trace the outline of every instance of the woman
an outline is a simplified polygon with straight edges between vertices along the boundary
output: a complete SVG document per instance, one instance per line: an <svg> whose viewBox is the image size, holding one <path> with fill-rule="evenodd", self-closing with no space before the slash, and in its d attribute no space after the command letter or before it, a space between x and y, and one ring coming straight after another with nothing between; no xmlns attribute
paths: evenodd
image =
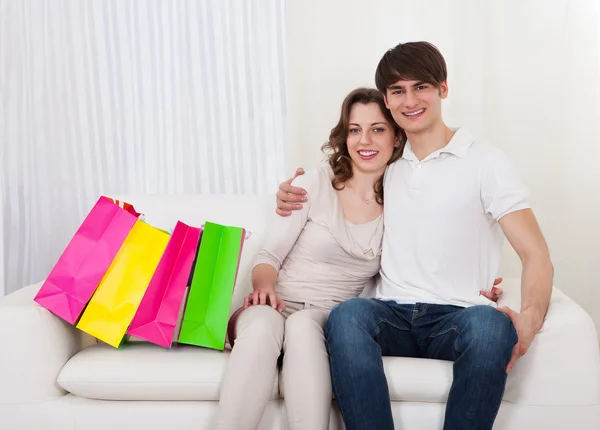
<svg viewBox="0 0 600 430"><path fill-rule="evenodd" d="M401 156L406 138L386 108L383 96L375 89L360 88L351 92L343 101L339 123L332 129L329 140L323 147L328 156L328 165L310 171L294 182L307 191L307 204L287 218L277 217L264 247L260 252L252 272L253 293L245 298L244 310L235 321L235 339L231 339L233 348L221 391L217 428L224 430L256 429L271 394L276 377L278 359L283 349L282 377L287 415L292 429L328 430L332 395L328 357L324 341L324 328L330 309L342 301L359 296L366 285L379 270L383 227L383 175L387 166Z"/></svg>

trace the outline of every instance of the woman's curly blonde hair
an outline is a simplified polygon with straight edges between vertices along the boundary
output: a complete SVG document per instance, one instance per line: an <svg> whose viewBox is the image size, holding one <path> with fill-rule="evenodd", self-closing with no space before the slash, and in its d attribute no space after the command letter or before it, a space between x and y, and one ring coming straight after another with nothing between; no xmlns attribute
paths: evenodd
<svg viewBox="0 0 600 430"><path fill-rule="evenodd" d="M336 126L332 129L329 137L329 141L324 144L321 149L327 155L329 164L334 174L332 181L332 186L337 190L342 190L347 182L353 175L352 161L348 151L347 142L347 138L349 131L349 126L350 112L354 104L359 103L363 104L376 103L379 107L387 122L393 129L395 135L399 137L401 144L395 147L391 157L387 164L389 165L399 159L402 155L406 141L406 136L404 132L395 122L390 112L387 108L382 93L375 89L367 88L359 88L352 91L344 100L341 110L340 118ZM384 199L383 180L383 173L374 186L375 198L378 204L383 204Z"/></svg>

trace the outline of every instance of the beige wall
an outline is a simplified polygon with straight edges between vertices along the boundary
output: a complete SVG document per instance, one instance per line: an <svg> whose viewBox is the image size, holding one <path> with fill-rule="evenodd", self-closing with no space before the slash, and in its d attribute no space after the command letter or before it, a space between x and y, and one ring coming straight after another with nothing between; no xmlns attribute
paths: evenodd
<svg viewBox="0 0 600 430"><path fill-rule="evenodd" d="M306 0L288 2L287 18L288 40L288 107L290 152L288 172L297 166L309 167L321 162L320 146L337 120L342 99L353 88L363 85L373 86L375 67L382 54L400 41L429 40L440 48L448 61L450 94L444 105L444 119L450 125L464 125L509 153L520 168L532 192L532 204L550 246L555 267L555 284L587 310L600 328L600 204L600 95L598 15L590 2L580 2L567 8L563 2L542 2L522 1L484 2L472 0L459 2L439 1L412 2L395 0ZM509 247L499 275L520 276L520 262Z"/></svg>

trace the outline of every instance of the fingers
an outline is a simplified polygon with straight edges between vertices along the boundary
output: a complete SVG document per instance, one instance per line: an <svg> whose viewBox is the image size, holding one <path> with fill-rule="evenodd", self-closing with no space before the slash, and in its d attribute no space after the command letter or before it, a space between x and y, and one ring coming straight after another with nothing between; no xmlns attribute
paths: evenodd
<svg viewBox="0 0 600 430"><path fill-rule="evenodd" d="M255 305L259 304L259 295L258 291L254 291L250 300L250 304L253 305L253 304Z"/></svg>
<svg viewBox="0 0 600 430"><path fill-rule="evenodd" d="M515 321L516 316L517 318L517 313L511 309L507 307L499 307L501 308L497 308L497 310L505 314L510 318L514 325Z"/></svg>
<svg viewBox="0 0 600 430"><path fill-rule="evenodd" d="M518 343L514 346L513 351L511 357L511 359L508 364L506 369L506 373L509 373L512 369L518 358L519 358L518 353L519 347L519 343L517 342Z"/></svg>
<svg viewBox="0 0 600 430"><path fill-rule="evenodd" d="M274 293L276 292L272 292L268 294L270 304L273 309L277 309L278 303L278 299L276 294Z"/></svg>
<svg viewBox="0 0 600 430"><path fill-rule="evenodd" d="M245 296L244 298L244 302L243 306L245 310L246 309L249 307L249 296Z"/></svg>
<svg viewBox="0 0 600 430"><path fill-rule="evenodd" d="M276 197L278 201L287 201L288 192L280 190L276 193Z"/></svg>
<svg viewBox="0 0 600 430"><path fill-rule="evenodd" d="M304 195L292 194L284 191L279 191L277 194L277 209L281 211L291 211L303 208L301 203L308 201Z"/></svg>
<svg viewBox="0 0 600 430"><path fill-rule="evenodd" d="M295 187L290 184L290 183L295 177L281 184L280 185L279 190L276 195L277 199L277 206L276 213L281 216L291 216L292 211L302 209L302 203L307 201L306 191L301 188Z"/></svg>
<svg viewBox="0 0 600 430"><path fill-rule="evenodd" d="M498 285L503 282L503 278L500 277L495 279L493 284L494 286Z"/></svg>
<svg viewBox="0 0 600 430"><path fill-rule="evenodd" d="M279 302L277 310L281 313L281 312L285 311L286 307L286 305L284 301L280 299Z"/></svg>
<svg viewBox="0 0 600 430"><path fill-rule="evenodd" d="M264 305L267 303L267 294L263 292L262 292L260 293L259 294L259 303L257 304Z"/></svg>
<svg viewBox="0 0 600 430"><path fill-rule="evenodd" d="M493 292L480 290L480 295L481 295L489 299L489 300L493 300L494 299L494 295Z"/></svg>
<svg viewBox="0 0 600 430"><path fill-rule="evenodd" d="M277 208L283 210L288 211L292 211L297 210L302 208L302 205L300 204L288 203L282 200L277 200Z"/></svg>
<svg viewBox="0 0 600 430"><path fill-rule="evenodd" d="M303 175L304 173L304 169L302 168L297 168L295 173L294 176L286 181L287 184L292 184L290 183L299 176Z"/></svg>
<svg viewBox="0 0 600 430"><path fill-rule="evenodd" d="M306 202L307 198L306 197L306 192L297 192L280 190L277 194L278 200L289 203ZM302 190L298 188L291 187L295 190Z"/></svg>
<svg viewBox="0 0 600 430"><path fill-rule="evenodd" d="M499 297L503 295L503 289L502 289L498 287L493 287L492 289L492 293L497 296Z"/></svg>
<svg viewBox="0 0 600 430"><path fill-rule="evenodd" d="M282 210L278 208L276 209L276 213L280 216L286 217L291 215L291 211L287 210Z"/></svg>
<svg viewBox="0 0 600 430"><path fill-rule="evenodd" d="M306 195L306 191L302 188L296 187L288 183L283 183L279 185L278 197L281 192L293 195L302 196Z"/></svg>

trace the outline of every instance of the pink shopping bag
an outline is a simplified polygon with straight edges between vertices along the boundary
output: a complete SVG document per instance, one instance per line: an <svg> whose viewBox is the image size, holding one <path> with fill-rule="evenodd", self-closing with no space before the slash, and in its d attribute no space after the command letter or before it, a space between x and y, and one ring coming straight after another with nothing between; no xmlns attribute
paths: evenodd
<svg viewBox="0 0 600 430"><path fill-rule="evenodd" d="M125 204L120 208L119 203L105 197L100 197L79 228L45 281L35 297L34 301L69 323L75 324L134 225L139 215L131 205Z"/></svg>
<svg viewBox="0 0 600 430"><path fill-rule="evenodd" d="M140 305L126 333L167 348L171 346L175 333L175 329L199 242L201 238L202 231L198 228L191 227L181 222L178 222L169 241L166 249L152 278Z"/></svg>

